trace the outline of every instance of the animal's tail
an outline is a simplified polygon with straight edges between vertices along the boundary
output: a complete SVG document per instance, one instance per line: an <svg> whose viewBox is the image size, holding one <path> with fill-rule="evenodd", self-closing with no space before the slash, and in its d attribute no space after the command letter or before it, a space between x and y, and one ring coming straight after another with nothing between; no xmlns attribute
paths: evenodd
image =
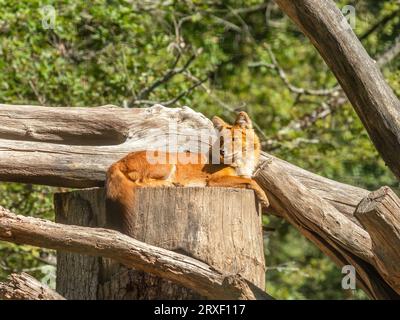
<svg viewBox="0 0 400 320"><path fill-rule="evenodd" d="M118 162L111 166L107 172L106 183L106 223L107 227L124 233L130 235L130 228L129 223L132 219L128 218L132 213L132 206L134 203L134 184L123 172L124 168L122 163Z"/></svg>

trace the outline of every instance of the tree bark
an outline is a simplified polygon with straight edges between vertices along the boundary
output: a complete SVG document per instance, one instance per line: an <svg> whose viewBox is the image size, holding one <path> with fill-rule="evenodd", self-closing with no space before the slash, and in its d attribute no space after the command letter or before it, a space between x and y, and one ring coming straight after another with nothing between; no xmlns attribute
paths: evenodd
<svg viewBox="0 0 400 320"><path fill-rule="evenodd" d="M357 218L368 232L372 241L372 245L371 249L374 255L374 259L383 276L396 292L400 295L400 200L394 192L389 188L383 187L378 190L369 194L366 198L361 201L355 213Z"/></svg>
<svg viewBox="0 0 400 320"><path fill-rule="evenodd" d="M133 205L134 213L124 223L123 229L126 234L137 240L159 247L181 253L206 263L216 269L228 274L239 274L263 291L265 287L265 270L261 218L253 191L228 188L137 188L135 192L135 197ZM197 299L204 298L194 291L140 271L128 270L108 260L100 261L96 258L68 253L58 253L57 291L69 299L133 299ZM55 194L56 221L61 223L94 227L105 226L105 197L103 189L91 189Z"/></svg>
<svg viewBox="0 0 400 320"><path fill-rule="evenodd" d="M390 87L385 81L376 63L368 54L344 17L333 1L329 0L275 0L282 10L289 16L311 41L335 75L365 127L376 148L386 163L399 180L400 177L400 102Z"/></svg>
<svg viewBox="0 0 400 320"><path fill-rule="evenodd" d="M171 143L171 152L176 145L182 151L208 151L210 144L209 138L213 133L213 127L210 120L189 108L167 108L157 105L150 108L134 109L126 109L110 106L91 108L56 108L33 106L0 105L0 180L7 181L82 188L86 187L103 186L107 167L130 152L137 150L164 148L167 144L169 136L177 139L177 143ZM203 140L195 141L190 137L197 137L201 129L205 134Z"/></svg>
<svg viewBox="0 0 400 320"><path fill-rule="evenodd" d="M181 285L194 290L204 296L211 299L266 299L270 298L264 291L252 284L239 274L225 274L195 259L172 251L149 245L113 230L59 224L41 219L16 215L0 206L0 240L26 244L52 249L112 259L128 267L147 272L175 282Z"/></svg>
<svg viewBox="0 0 400 320"><path fill-rule="evenodd" d="M371 236L358 224L348 217L342 214L333 206L316 194L309 191L307 187L292 177L288 171L282 171L280 165L271 160L264 164L263 170L257 176L257 180L262 187L266 189L272 207L303 234L320 248L340 266L351 264L355 267L358 275L358 283L370 297L377 299L390 299L399 297L382 277L382 270L376 262L372 248Z"/></svg>
<svg viewBox="0 0 400 320"><path fill-rule="evenodd" d="M13 273L8 278L7 282L0 283L0 299L9 300L65 300L65 298L60 295L28 274L24 273L19 274Z"/></svg>
<svg viewBox="0 0 400 320"><path fill-rule="evenodd" d="M277 172L283 172L294 178L306 187L309 192L314 194L325 200L339 211L343 215L354 223L360 225L358 221L354 216L354 211L361 200L369 194L369 191L361 188L342 183L326 178L303 169L283 160L264 152L262 152L259 166L254 175L259 182L264 191L268 192L269 188L268 184L264 183L263 180L258 178L265 174L269 175L268 165L272 163L278 168ZM285 210L286 204L283 204L283 207L276 206L272 203L271 209L275 214ZM286 185L282 187L286 189Z"/></svg>

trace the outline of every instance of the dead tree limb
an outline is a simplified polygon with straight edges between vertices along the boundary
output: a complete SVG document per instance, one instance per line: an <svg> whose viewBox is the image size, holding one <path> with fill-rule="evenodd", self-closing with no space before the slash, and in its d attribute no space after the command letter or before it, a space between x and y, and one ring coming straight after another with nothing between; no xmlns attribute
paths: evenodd
<svg viewBox="0 0 400 320"><path fill-rule="evenodd" d="M359 279L359 285L372 297L376 299L382 299L397 298L398 296L380 275L382 270L376 263L372 247L371 235L352 219L342 214L334 207L315 193L309 191L307 187L291 176L289 171L282 171L278 163L272 159L265 162L263 170L257 174L257 180L266 190L272 207L309 239L317 245L322 251L333 259L338 265L351 264L356 268Z"/></svg>
<svg viewBox="0 0 400 320"><path fill-rule="evenodd" d="M258 288L254 287L239 275L226 275L199 261L178 253L143 243L113 230L66 225L55 223L41 219L16 215L0 206L0 240L27 244L46 248L109 258L121 263L128 267L147 272L175 282L191 289L211 299L269 299L268 295Z"/></svg>
<svg viewBox="0 0 400 320"><path fill-rule="evenodd" d="M193 140L186 142L192 136L198 136L199 130L209 130L207 139L212 133L212 124L206 117L188 108L169 109L162 106L155 106L150 108L128 109L107 106L95 108L53 108L33 106L0 105L0 180L28 183L33 183L69 187L84 187L103 186L106 168L113 162L121 158L129 152L136 150L144 150L150 147L155 149L164 147L168 141L168 135L176 135L181 150L199 151L199 148L207 151L210 145L208 139L200 144ZM171 123L176 126L170 127Z"/></svg>
<svg viewBox="0 0 400 320"><path fill-rule="evenodd" d="M383 187L378 190L370 193L367 197L362 200L356 210L355 215L369 234L371 238L374 257L376 263L382 271L383 276L392 286L396 292L400 294L400 200L394 192L389 187Z"/></svg>
<svg viewBox="0 0 400 320"><path fill-rule="evenodd" d="M352 30L345 17L331 0L301 0L297 1L285 0L275 0L280 7L297 25L311 41L335 75L365 127L372 141L386 163L396 176L400 180L400 102L390 87L385 81L376 63L368 54Z"/></svg>
<svg viewBox="0 0 400 320"><path fill-rule="evenodd" d="M9 300L65 300L65 298L60 295L56 292L40 282L28 274L24 273L18 274L14 273L9 276L7 281L0 284L0 299Z"/></svg>
<svg viewBox="0 0 400 320"><path fill-rule="evenodd" d="M210 149L210 135L214 134L211 121L188 108L166 108L159 106L137 109L124 109L113 106L92 108L56 108L32 106L0 105L0 181L31 183L78 188L104 186L106 168L129 152L150 148L166 147L170 123L177 125L172 130L171 134L176 136L181 151L188 150L195 152ZM287 171L311 190L335 206L338 210L351 218L359 201L368 195L368 191L319 176L268 154L264 152L261 163L268 159L272 159L280 166L282 171ZM199 136L201 130L208 134Z"/></svg>

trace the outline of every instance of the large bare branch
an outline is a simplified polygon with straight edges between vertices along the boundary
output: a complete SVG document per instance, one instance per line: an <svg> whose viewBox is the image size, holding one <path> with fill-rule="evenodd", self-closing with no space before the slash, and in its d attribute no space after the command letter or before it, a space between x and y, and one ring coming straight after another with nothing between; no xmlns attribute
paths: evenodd
<svg viewBox="0 0 400 320"><path fill-rule="evenodd" d="M189 150L197 152L201 149L206 150L210 147L208 136L198 137L199 130L205 130L212 134L212 123L202 115L189 109L170 109L157 106L145 109L125 109L113 107L83 108L55 108L31 106L0 105L0 179L4 181L26 182L67 187L83 187L104 186L105 173L110 164L132 151L165 146L169 124L175 121L177 126L173 132L182 143L181 150ZM261 159L261 169L265 161L275 161L282 172L287 172L302 183L310 190L329 202L343 214L356 223L353 213L359 201L368 195L368 191L328 179L304 170L285 161L264 153ZM191 137L197 137L201 143L187 141Z"/></svg>
<svg viewBox="0 0 400 320"><path fill-rule="evenodd" d="M400 130L400 103L393 91L385 81L375 61L370 57L333 1L329 0L301 0L297 1L283 0L274 0L282 9L310 39L335 75L364 125L375 146L391 170L400 180Z"/></svg>
<svg viewBox="0 0 400 320"><path fill-rule="evenodd" d="M279 163L272 158L265 161L263 166L257 174L256 178L260 185L266 190L272 206L277 212L293 225L304 235L318 246L340 266L351 263L356 269L359 276L359 284L371 297L380 299L399 297L387 283L393 280L393 274L385 273L385 281L382 276L383 270L377 261L373 251L371 238L367 231L356 222L354 217L344 215L325 200L309 189L291 175L290 171L282 169Z"/></svg>
<svg viewBox="0 0 400 320"><path fill-rule="evenodd" d="M354 212L359 202L370 193L367 190L335 181L310 172L262 151L261 159L261 163L255 174L256 178L260 177L264 174L269 174L268 164L273 162L279 169L279 172L284 172L295 179L307 188L311 192L328 202L334 207L343 215L356 224L360 225L356 218L354 216ZM264 190L269 191L269 187L267 183L263 183L260 181ZM272 209L276 211L275 205L272 205Z"/></svg>
<svg viewBox="0 0 400 320"><path fill-rule="evenodd" d="M170 123L176 123L176 127L171 129L173 134L182 142L179 146L180 150L190 150L196 152L209 149L210 145L209 136L198 136L200 130L213 134L211 121L188 108L164 108L160 106L136 109L126 109L109 106L93 108L56 108L32 106L0 105L0 180L68 187L84 187L103 186L107 168L114 162L132 151L165 146ZM273 159L278 163L282 171L287 171L310 189L328 201L344 214L351 216L359 201L368 195L368 191L328 179L312 173L265 153L261 160ZM194 140L189 140L193 137L198 137Z"/></svg>
<svg viewBox="0 0 400 320"><path fill-rule="evenodd" d="M131 151L164 147L167 143L168 134L175 135L182 143L178 146L183 150L199 151L199 148L209 150L209 141L205 141L200 145L193 141L185 142L189 137L198 135L199 129L212 130L212 123L202 115L187 108L171 109L160 106L155 106L151 108L131 109L124 109L115 107L81 108L53 108L33 106L0 105L0 180L51 185L69 187L80 187L103 186L106 169L114 162ZM171 123L177 125L171 127Z"/></svg>
<svg viewBox="0 0 400 320"><path fill-rule="evenodd" d="M13 273L8 278L7 282L0 283L0 299L9 300L65 300L65 298L60 295L56 292L40 282L28 274L24 273L19 274Z"/></svg>
<svg viewBox="0 0 400 320"><path fill-rule="evenodd" d="M109 258L121 263L128 267L153 274L175 282L191 289L211 299L269 299L268 295L260 289L254 286L239 275L226 275L199 261L178 253L143 243L113 230L97 228L92 228L60 224L32 217L18 216L0 206L0 240L21 243L58 250Z"/></svg>

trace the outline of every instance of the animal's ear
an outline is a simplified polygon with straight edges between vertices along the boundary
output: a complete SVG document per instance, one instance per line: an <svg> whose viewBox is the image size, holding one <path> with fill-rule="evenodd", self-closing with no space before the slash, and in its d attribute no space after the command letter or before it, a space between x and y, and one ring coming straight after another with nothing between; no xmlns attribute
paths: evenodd
<svg viewBox="0 0 400 320"><path fill-rule="evenodd" d="M244 128L250 129L254 126L252 126L252 122L250 118L246 112L242 111L237 115L237 117L235 123L237 125Z"/></svg>
<svg viewBox="0 0 400 320"><path fill-rule="evenodd" d="M212 122L214 126L214 127L220 131L225 127L229 125L223 120L217 116L215 116L212 118Z"/></svg>

